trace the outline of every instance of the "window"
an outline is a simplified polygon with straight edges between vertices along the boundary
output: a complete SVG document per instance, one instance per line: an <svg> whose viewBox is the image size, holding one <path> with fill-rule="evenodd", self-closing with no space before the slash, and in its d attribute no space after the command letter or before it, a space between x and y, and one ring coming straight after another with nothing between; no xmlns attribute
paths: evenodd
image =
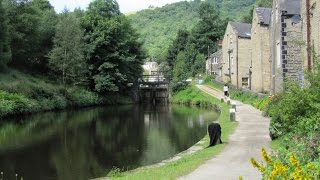
<svg viewBox="0 0 320 180"><path fill-rule="evenodd" d="M249 87L249 78L247 77L243 77L242 80L242 87L245 88Z"/></svg>
<svg viewBox="0 0 320 180"><path fill-rule="evenodd" d="M213 59L213 64L218 64L218 59L219 58L215 57Z"/></svg>
<svg viewBox="0 0 320 180"><path fill-rule="evenodd" d="M232 36L231 34L230 36L230 44L232 44L233 43Z"/></svg>

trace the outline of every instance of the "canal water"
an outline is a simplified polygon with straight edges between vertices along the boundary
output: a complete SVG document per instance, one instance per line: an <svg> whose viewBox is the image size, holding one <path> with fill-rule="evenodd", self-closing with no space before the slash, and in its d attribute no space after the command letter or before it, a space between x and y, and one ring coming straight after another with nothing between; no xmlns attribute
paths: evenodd
<svg viewBox="0 0 320 180"><path fill-rule="evenodd" d="M192 146L206 135L206 128L208 123L217 119L218 115L215 111L183 106L120 106L118 107L103 107L57 112L40 113L35 115L20 117L14 120L5 121L0 123L0 173L0 179L9 180L13 179L34 180L79 180L105 176L114 168L129 170L139 167L153 164L169 158L180 152L185 150Z"/></svg>

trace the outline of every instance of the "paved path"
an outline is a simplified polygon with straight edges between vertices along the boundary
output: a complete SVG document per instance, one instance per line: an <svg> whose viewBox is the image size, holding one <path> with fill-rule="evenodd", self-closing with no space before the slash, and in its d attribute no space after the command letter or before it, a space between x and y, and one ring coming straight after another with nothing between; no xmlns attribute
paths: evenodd
<svg viewBox="0 0 320 180"><path fill-rule="evenodd" d="M252 167L250 160L252 157L261 162L261 148L263 147L268 150L270 149L270 144L271 140L269 136L269 119L262 116L262 112L250 106L237 101L234 101L237 105L236 119L239 123L238 127L230 137L224 149L221 153L205 163L189 175L180 178L180 179L205 180L209 179L220 180L238 180L240 175L246 180L256 180L261 179L260 173ZM209 94L220 98L222 96L222 92L200 85L198 88Z"/></svg>

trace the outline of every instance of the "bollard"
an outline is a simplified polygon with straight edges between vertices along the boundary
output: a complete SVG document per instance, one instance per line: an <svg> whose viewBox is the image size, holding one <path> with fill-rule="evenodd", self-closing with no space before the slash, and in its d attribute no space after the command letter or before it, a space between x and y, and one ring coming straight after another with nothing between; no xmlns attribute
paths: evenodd
<svg viewBox="0 0 320 180"><path fill-rule="evenodd" d="M235 109L230 109L229 113L230 111L230 121L235 121L236 119Z"/></svg>
<svg viewBox="0 0 320 180"><path fill-rule="evenodd" d="M237 111L236 107L236 103L235 102L231 102L232 109L236 109L234 110Z"/></svg>
<svg viewBox="0 0 320 180"><path fill-rule="evenodd" d="M227 99L227 104L230 105L230 98Z"/></svg>

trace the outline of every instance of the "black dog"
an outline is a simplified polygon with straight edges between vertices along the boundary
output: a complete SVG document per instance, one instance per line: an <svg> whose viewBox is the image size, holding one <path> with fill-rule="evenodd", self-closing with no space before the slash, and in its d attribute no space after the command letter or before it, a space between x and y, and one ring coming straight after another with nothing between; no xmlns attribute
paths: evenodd
<svg viewBox="0 0 320 180"><path fill-rule="evenodd" d="M210 142L209 147L212 146L213 146L219 143L221 144L222 143L221 138L221 128L220 124L216 123L212 123L208 125L208 131L210 139Z"/></svg>

